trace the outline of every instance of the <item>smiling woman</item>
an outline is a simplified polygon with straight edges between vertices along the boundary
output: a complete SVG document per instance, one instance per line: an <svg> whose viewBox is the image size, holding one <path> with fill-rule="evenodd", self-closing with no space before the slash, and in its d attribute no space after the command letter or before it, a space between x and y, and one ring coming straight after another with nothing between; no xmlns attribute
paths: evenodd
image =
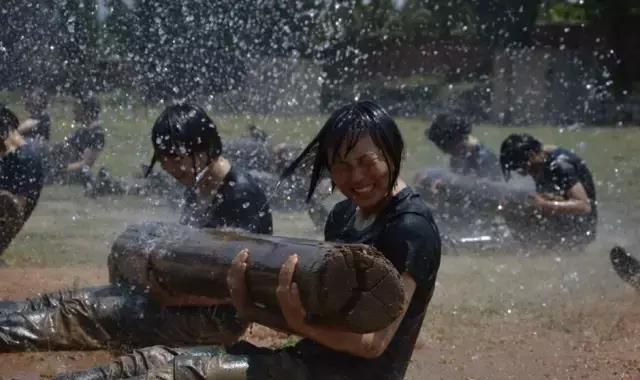
<svg viewBox="0 0 640 380"><path fill-rule="evenodd" d="M86 372L66 375L63 379L111 379L144 376L149 379L191 380L204 378L231 379L403 379L434 290L440 259L440 236L430 212L420 197L398 177L404 146L402 137L393 119L377 104L370 102L359 102L347 105L334 112L315 138L283 174L284 179L310 157L313 161L308 199L312 198L317 184L328 173L332 182L348 198L333 207L325 227L325 241L342 243L360 243L375 247L387 258L400 275L404 296L399 316L388 326L369 333L355 333L313 323L303 305L298 287L294 280L299 259L293 251L280 269L275 297L289 330L304 338L296 346L276 350L256 347L247 342L239 342L225 349L218 347L179 350L156 347L140 350L118 359L109 365ZM246 270L251 266L251 253L245 249L238 253L227 275L227 284L232 305L242 319L255 322L263 312L248 295Z"/></svg>

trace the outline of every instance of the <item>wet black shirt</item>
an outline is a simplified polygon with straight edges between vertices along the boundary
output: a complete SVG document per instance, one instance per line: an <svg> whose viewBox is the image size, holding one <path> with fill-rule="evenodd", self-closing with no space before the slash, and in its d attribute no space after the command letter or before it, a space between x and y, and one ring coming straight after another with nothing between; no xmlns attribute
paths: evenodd
<svg viewBox="0 0 640 380"><path fill-rule="evenodd" d="M88 149L100 152L104 149L105 143L105 134L104 130L99 122L95 122L89 126L79 128L61 142L56 144L51 148L48 166L52 174L63 172L69 164L82 160L85 152Z"/></svg>
<svg viewBox="0 0 640 380"><path fill-rule="evenodd" d="M541 176L534 178L536 185L536 191L540 193L545 193L559 196L566 198L568 192L575 184L581 183L584 188L587 195L591 202L591 207L592 211L587 215L572 216L568 215L557 217L566 227L581 230L581 233L586 233L588 228L594 235L597 222L597 212L596 191L592 175L584 160L574 153L568 150L561 148L556 148L547 157L544 163L544 168Z"/></svg>
<svg viewBox="0 0 640 380"><path fill-rule="evenodd" d="M29 217L36 205L40 195L44 180L43 159L44 148L35 141L29 141L28 143L8 154L0 159L0 189L25 198L26 199L25 218Z"/></svg>
<svg viewBox="0 0 640 380"><path fill-rule="evenodd" d="M87 127L83 127L78 129L70 136L65 139L66 144L77 153L78 158L79 160L87 149L97 151L103 151L105 144L105 133L100 123L95 123Z"/></svg>
<svg viewBox="0 0 640 380"><path fill-rule="evenodd" d="M420 196L408 187L394 197L390 203L371 225L361 230L354 227L356 206L351 200L339 202L330 213L325 228L325 241L351 243L362 243L374 246L386 256L400 273L408 272L416 282L416 289L404 318L387 349L380 357L373 359L365 359L344 353L336 352L307 339L302 340L296 347L303 356L311 358L320 357L329 366L352 368L349 372L362 379L379 379L390 380L403 378L407 368L433 292L440 263L441 247L439 232L430 211Z"/></svg>
<svg viewBox="0 0 640 380"><path fill-rule="evenodd" d="M32 116L30 117L38 122L30 131L22 133L23 137L32 139L39 138L49 141L50 138L51 120L48 114L44 114L37 116Z"/></svg>
<svg viewBox="0 0 640 380"><path fill-rule="evenodd" d="M264 234L272 234L273 228L271 211L265 193L257 184L253 178L241 170L232 167L224 179L222 184L210 202L203 204L197 199L197 194L191 189L186 192L181 223L201 228L216 228L223 227L244 229L249 232Z"/></svg>
<svg viewBox="0 0 640 380"><path fill-rule="evenodd" d="M497 156L488 148L482 144L476 144L461 157L457 156L452 156L450 160L450 168L454 173L464 175L475 175L481 178L487 178L495 180L503 179Z"/></svg>

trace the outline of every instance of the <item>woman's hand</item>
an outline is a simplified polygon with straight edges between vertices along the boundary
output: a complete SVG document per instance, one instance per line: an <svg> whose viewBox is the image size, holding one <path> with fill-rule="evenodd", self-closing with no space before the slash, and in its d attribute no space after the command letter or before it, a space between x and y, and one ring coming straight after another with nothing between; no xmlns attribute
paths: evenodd
<svg viewBox="0 0 640 380"><path fill-rule="evenodd" d="M227 284L229 291L232 304L241 318L246 318L252 306L250 301L246 284L246 269L248 264L249 252L247 249L240 251L233 261L227 275Z"/></svg>
<svg viewBox="0 0 640 380"><path fill-rule="evenodd" d="M282 266L279 275L279 281L276 293L279 303L281 311L289 327L298 332L302 332L307 314L301 301L299 291L297 284L293 282L293 277L299 257L295 254L290 256Z"/></svg>

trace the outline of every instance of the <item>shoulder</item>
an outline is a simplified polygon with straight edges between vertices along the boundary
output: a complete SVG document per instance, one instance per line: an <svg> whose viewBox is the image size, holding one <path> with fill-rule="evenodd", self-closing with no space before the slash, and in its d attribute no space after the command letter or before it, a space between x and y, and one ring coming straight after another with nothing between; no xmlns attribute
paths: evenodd
<svg viewBox="0 0 640 380"><path fill-rule="evenodd" d="M266 195L264 191L260 186L257 180L252 177L249 173L242 169L232 166L227 176L227 186L229 189L228 194L225 194L226 197L243 198L249 195L266 199Z"/></svg>
<svg viewBox="0 0 640 380"><path fill-rule="evenodd" d="M549 170L553 173L558 173L573 172L575 169L575 163L583 160L576 155L576 154L572 152L562 148L556 148L552 153L548 165Z"/></svg>
<svg viewBox="0 0 640 380"><path fill-rule="evenodd" d="M346 199L334 205L326 219L324 231L325 239L329 241L335 240L340 231L345 228L354 214L356 209L356 207L354 203L348 199Z"/></svg>

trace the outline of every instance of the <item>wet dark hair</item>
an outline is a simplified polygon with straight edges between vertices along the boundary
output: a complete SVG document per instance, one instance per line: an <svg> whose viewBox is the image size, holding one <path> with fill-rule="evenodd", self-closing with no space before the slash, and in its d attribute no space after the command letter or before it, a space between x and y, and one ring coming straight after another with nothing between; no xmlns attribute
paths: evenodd
<svg viewBox="0 0 640 380"><path fill-rule="evenodd" d="M163 156L185 156L189 155L193 157L197 153L206 153L209 160L218 158L222 151L222 143L216 125L201 107L185 103L168 106L156 120L152 128L151 139L154 149L154 155L146 175L150 173L157 159Z"/></svg>
<svg viewBox="0 0 640 380"><path fill-rule="evenodd" d="M361 101L341 107L333 113L312 141L281 175L281 179L285 179L294 173L297 168L306 162L313 161L313 167L307 197L307 203L311 200L316 187L322 176L328 173L331 162L338 156L340 149L344 144L346 150L345 154L349 153L363 136L369 135L376 146L383 152L385 161L391 172L388 185L389 193L393 189L399 175L404 147L403 138L397 125L388 113L379 105L371 101Z"/></svg>
<svg viewBox="0 0 640 380"><path fill-rule="evenodd" d="M539 153L542 148L542 143L529 134L511 134L502 142L500 150L500 164L505 180L509 180L511 176L511 171L522 169L526 167L529 161L529 153Z"/></svg>
<svg viewBox="0 0 640 380"><path fill-rule="evenodd" d="M19 124L19 120L15 114L4 105L5 104L0 103L0 139L2 140L6 139L11 131L17 130Z"/></svg>
<svg viewBox="0 0 640 380"><path fill-rule="evenodd" d="M426 137L436 145L441 150L445 151L452 146L461 142L472 132L472 124L462 117L451 114L439 114L425 132Z"/></svg>

